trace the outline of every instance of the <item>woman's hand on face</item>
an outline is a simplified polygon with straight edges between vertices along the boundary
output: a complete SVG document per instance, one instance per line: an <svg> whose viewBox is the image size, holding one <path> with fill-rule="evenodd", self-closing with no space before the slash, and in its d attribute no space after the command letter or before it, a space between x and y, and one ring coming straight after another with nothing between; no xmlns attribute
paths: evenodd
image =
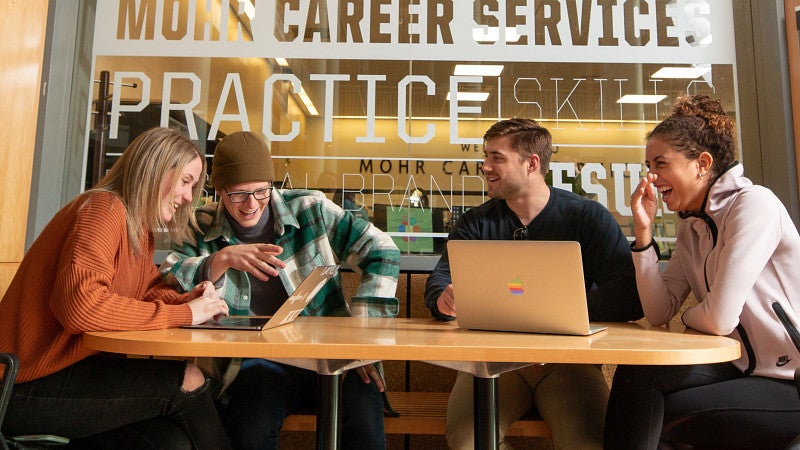
<svg viewBox="0 0 800 450"><path fill-rule="evenodd" d="M267 281L271 277L275 277L279 274L278 270L285 268L286 263L276 257L283 252L282 247L271 244L238 244L225 247L219 251L215 261L221 256L224 263L227 267L246 272L263 281Z"/></svg>
<svg viewBox="0 0 800 450"><path fill-rule="evenodd" d="M642 247L650 243L652 239L652 227L657 211L657 197L653 183L657 180L657 175L649 172L640 182L634 191L631 197L631 208L634 224L634 232L636 236L636 247Z"/></svg>
<svg viewBox="0 0 800 450"><path fill-rule="evenodd" d="M192 324L199 324L218 317L228 315L229 311L227 303L217 293L210 282L203 282L194 288L192 292L199 290L203 290L201 295L189 301L189 305L192 312Z"/></svg>

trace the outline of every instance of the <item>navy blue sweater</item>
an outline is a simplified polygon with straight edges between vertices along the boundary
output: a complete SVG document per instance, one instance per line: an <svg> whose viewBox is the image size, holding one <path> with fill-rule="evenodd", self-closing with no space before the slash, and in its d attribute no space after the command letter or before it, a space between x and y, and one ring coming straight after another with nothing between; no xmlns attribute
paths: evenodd
<svg viewBox="0 0 800 450"><path fill-rule="evenodd" d="M634 270L628 242L615 219L607 209L599 203L564 190L550 187L551 194L548 203L540 213L527 227L527 240L540 240L575 241L580 242L590 321L612 321L621 322L640 319L643 314L636 287ZM464 213L451 232L448 239L501 240L513 240L514 230L523 226L516 214L509 208L505 200L493 199ZM425 293L426 306L430 309L434 317L444 320L452 320L452 317L440 313L436 304L438 297L451 281L449 260L446 248L436 267L427 279Z"/></svg>

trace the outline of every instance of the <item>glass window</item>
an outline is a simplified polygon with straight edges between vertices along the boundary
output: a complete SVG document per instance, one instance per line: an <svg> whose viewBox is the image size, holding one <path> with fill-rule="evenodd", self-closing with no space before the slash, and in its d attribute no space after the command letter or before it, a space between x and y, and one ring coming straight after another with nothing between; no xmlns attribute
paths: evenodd
<svg viewBox="0 0 800 450"><path fill-rule="evenodd" d="M482 172L482 134L498 119L523 116L538 120L553 133L554 151L548 183L599 201L613 213L627 237L633 236L629 196L643 173L645 135L668 111L678 94L707 93L721 99L728 110L737 111L732 10L731 2L694 0L621 2L492 0L361 0L143 1L98 2L94 50L94 78L108 77L105 91L96 88L95 109L107 108L106 124L94 123L87 150L87 188L140 131L158 125L178 128L197 141L210 160L216 140L242 128L262 134L269 144L276 167L276 188L318 188L343 207L368 219L393 236L404 253L438 253L458 214L487 200ZM662 205L654 233L667 257L676 233L675 214ZM210 186L206 202L215 199Z"/></svg>

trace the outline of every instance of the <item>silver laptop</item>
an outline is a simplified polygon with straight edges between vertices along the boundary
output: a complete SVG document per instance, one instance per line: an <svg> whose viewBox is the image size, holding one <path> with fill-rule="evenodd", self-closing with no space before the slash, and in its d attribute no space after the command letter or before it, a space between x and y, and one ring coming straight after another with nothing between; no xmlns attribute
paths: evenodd
<svg viewBox="0 0 800 450"><path fill-rule="evenodd" d="M338 272L339 265L316 266L273 315L269 317L261 316L231 316L221 317L217 320L211 320L200 324L183 326L185 328L218 329L249 330L266 330L290 323L296 319L328 280Z"/></svg>
<svg viewBox="0 0 800 450"><path fill-rule="evenodd" d="M490 240L451 240L447 244L457 315L457 321L460 328L507 331L575 335L590 335L606 328L601 326L590 326L583 274L580 243L572 241L512 241Z"/></svg>

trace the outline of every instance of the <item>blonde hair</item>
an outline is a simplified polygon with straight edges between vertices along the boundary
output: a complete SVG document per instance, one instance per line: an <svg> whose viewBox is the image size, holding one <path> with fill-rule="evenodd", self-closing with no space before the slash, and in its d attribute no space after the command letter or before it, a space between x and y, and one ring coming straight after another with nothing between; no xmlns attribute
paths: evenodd
<svg viewBox="0 0 800 450"><path fill-rule="evenodd" d="M192 196L195 201L200 197L205 182L206 164L204 156L193 142L176 130L158 127L147 130L135 138L123 152L121 156L106 175L100 180L93 190L110 192L119 196L126 208L127 226L130 246L137 252L141 252L140 243L144 233L151 233L160 229L166 230L171 240L180 244L192 237L192 229L197 227L194 214L195 202L180 204L169 222L165 223L161 217L162 193L164 189L174 189L174 186L164 186L171 174L175 174L172 179L176 183L185 166L199 157L202 164L200 179L194 187Z"/></svg>

